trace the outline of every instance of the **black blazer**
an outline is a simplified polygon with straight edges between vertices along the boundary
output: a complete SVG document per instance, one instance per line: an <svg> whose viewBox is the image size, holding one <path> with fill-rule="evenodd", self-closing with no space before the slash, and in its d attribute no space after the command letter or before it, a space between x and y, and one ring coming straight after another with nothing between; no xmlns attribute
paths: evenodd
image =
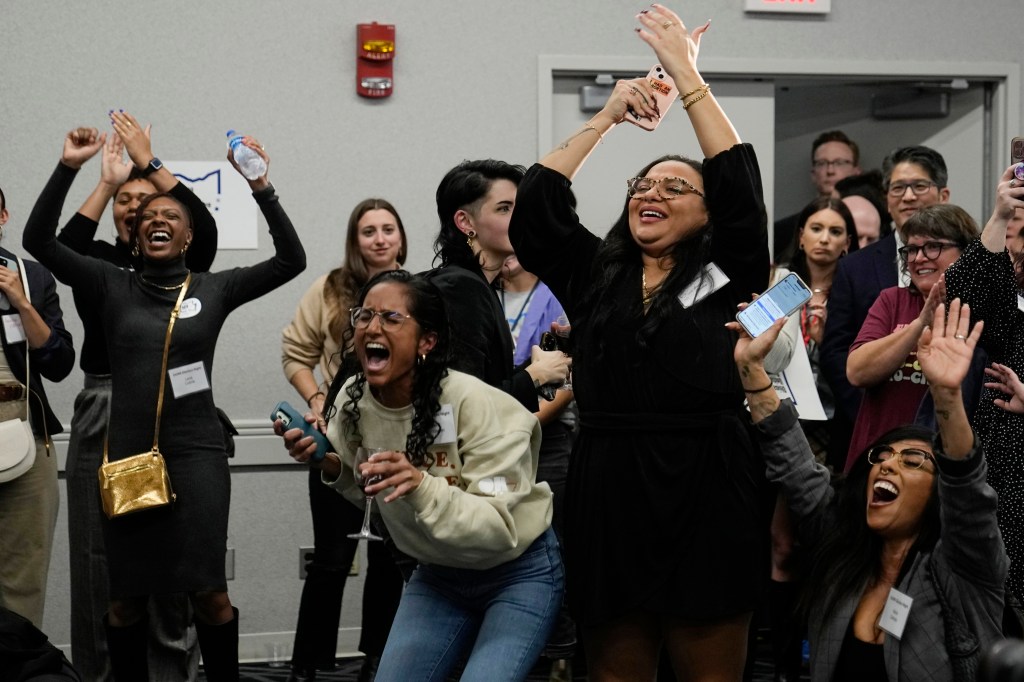
<svg viewBox="0 0 1024 682"><path fill-rule="evenodd" d="M21 275L27 278L32 305L50 328L50 337L42 347L30 350L31 390L32 395L29 401L33 432L39 437L51 436L62 431L62 424L50 408L41 377L57 383L69 374L74 365L75 355L71 334L64 327L61 309L54 278L48 270L34 261L24 260L25 272ZM25 383L26 342L9 343L4 329L0 326L3 350L12 372L20 382ZM0 246L0 257L17 262L16 256ZM12 308L6 311L0 311L1 315L17 315L17 311Z"/></svg>
<svg viewBox="0 0 1024 682"><path fill-rule="evenodd" d="M897 257L895 234L890 235L841 259L834 277L828 303L828 312L820 354L820 367L836 398L836 404L854 421L860 405L861 392L849 384L846 375L846 364L850 347L855 340L870 308L882 290L898 285L896 262Z"/></svg>

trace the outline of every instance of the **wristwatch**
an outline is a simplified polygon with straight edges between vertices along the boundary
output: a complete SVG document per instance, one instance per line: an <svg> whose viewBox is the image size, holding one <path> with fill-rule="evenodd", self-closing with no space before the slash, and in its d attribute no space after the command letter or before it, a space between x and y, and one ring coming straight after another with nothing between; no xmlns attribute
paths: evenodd
<svg viewBox="0 0 1024 682"><path fill-rule="evenodd" d="M147 177L153 173L158 171L163 168L163 164L158 158L154 157L145 168L141 172L142 177Z"/></svg>

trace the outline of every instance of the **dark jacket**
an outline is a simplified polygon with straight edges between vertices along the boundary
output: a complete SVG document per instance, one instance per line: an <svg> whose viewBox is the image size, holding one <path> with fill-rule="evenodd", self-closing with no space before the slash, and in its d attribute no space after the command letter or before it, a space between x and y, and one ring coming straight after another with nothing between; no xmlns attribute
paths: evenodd
<svg viewBox="0 0 1024 682"><path fill-rule="evenodd" d="M30 357L31 380L30 384L31 396L29 401L32 426L35 434L40 437L50 436L63 430L60 421L50 408L41 377L57 383L65 378L74 366L75 354L71 335L64 327L61 308L54 278L48 270L34 261L23 260L25 267L22 277L27 277L31 303L51 330L50 336L43 347L31 350ZM25 383L26 343L8 343L6 332L0 332L4 352L13 374L20 382ZM0 257L17 262L14 254L0 247ZM17 315L17 311L12 308L7 311L0 311L1 315Z"/></svg>

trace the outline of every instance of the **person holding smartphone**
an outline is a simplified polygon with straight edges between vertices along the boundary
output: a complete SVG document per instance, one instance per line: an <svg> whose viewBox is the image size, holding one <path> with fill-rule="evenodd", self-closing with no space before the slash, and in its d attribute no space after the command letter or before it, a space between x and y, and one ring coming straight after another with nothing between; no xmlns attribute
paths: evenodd
<svg viewBox="0 0 1024 682"><path fill-rule="evenodd" d="M989 360L1024 376L1024 315L1019 302L1024 283L1018 259L1012 258L1006 247L1007 224L1024 212L1024 182L1014 174L1021 164L1015 164L1005 169L998 183L993 211L979 238L967 244L962 254L945 272L947 296L961 298L970 304L974 319L986 321L980 344L989 354ZM973 423L990 463L988 479L999 495L999 523L1011 562L1007 585L1019 601L1024 599L1024 486L1020 473L1024 468L1024 415L1004 409L1004 401L1011 399L1001 372L997 372L996 380L986 385L973 418Z"/></svg>
<svg viewBox="0 0 1024 682"><path fill-rule="evenodd" d="M637 172L623 168L628 187L621 214L603 241L582 226L570 200L570 181L606 135L657 135L619 124L633 111L654 118L664 113L654 106L654 90L647 78L619 82L602 110L526 172L510 227L512 243L523 266L550 287L569 315L574 343L573 387L580 410L580 431L570 464L566 504L566 553L571 604L582 628L591 679L653 679L663 643L679 678L740 679L744 665L748 626L758 595L768 530L763 471L745 424L743 389L731 359L732 338L724 324L734 320L738 303L767 288L770 260L759 166L753 149L742 141L697 68L697 55L707 24L690 31L676 13L657 3L638 15L639 33L682 94L676 115L689 117L705 161L672 155L656 159Z"/></svg>
<svg viewBox="0 0 1024 682"><path fill-rule="evenodd" d="M36 628L42 628L48 573L59 506L58 465L50 436L63 431L61 422L51 409L42 379L57 382L63 380L74 366L75 353L71 335L65 328L53 274L38 263L21 259L8 248L10 241L3 236L9 216L4 193L0 188L0 355L0 421L24 420L28 411L36 451L33 466L17 477L0 483L0 605L31 621Z"/></svg>

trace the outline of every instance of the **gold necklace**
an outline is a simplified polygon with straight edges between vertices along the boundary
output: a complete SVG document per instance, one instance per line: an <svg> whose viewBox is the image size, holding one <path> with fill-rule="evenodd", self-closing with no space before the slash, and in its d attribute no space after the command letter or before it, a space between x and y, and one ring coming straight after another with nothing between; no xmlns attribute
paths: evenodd
<svg viewBox="0 0 1024 682"><path fill-rule="evenodd" d="M645 308L648 306L664 281L661 282L649 289L647 285L646 276L646 268L642 266L642 303Z"/></svg>
<svg viewBox="0 0 1024 682"><path fill-rule="evenodd" d="M161 285L151 282L144 277L140 272L138 275L141 281L153 287L161 289L167 291L173 291L182 288L187 280L189 272L186 275L186 280L184 280L178 284L169 286Z"/></svg>

